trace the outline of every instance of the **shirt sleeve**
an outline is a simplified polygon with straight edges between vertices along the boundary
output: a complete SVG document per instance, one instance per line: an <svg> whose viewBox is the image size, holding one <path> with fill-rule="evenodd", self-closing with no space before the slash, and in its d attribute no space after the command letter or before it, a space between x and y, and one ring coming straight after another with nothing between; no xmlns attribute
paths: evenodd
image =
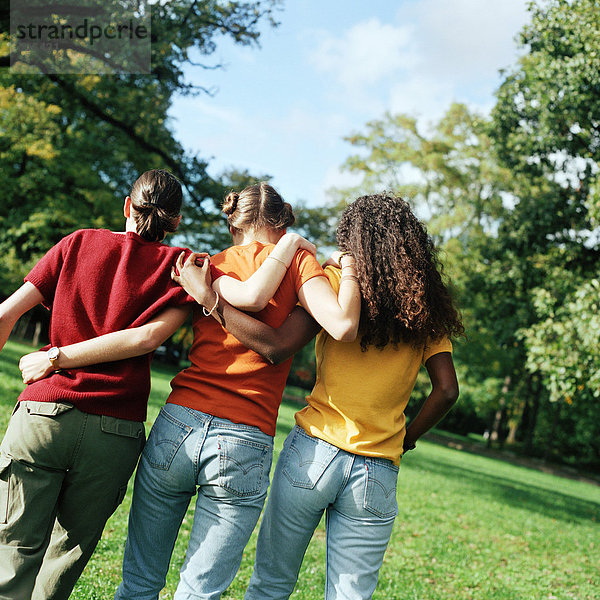
<svg viewBox="0 0 600 600"><path fill-rule="evenodd" d="M289 268L292 274L296 292L297 294L304 283L314 277L321 276L326 276L325 272L317 260L314 255L305 250L300 250L295 255Z"/></svg>
<svg viewBox="0 0 600 600"><path fill-rule="evenodd" d="M452 353L452 349L453 350L451 341L446 337L442 338L442 339L434 341L430 340L424 347L422 363L424 365L429 358L436 354L443 352L448 352Z"/></svg>
<svg viewBox="0 0 600 600"><path fill-rule="evenodd" d="M34 285L40 292L44 298L43 304L46 308L50 308L52 304L58 281L64 262L64 258L74 234L72 234L64 238L44 255L32 269L24 279Z"/></svg>
<svg viewBox="0 0 600 600"><path fill-rule="evenodd" d="M333 265L327 265L324 269L325 274L328 278L331 286L336 293L339 294L341 275L341 268L332 266Z"/></svg>
<svg viewBox="0 0 600 600"><path fill-rule="evenodd" d="M210 268L211 278L213 282L220 277L225 275L225 274L222 270L215 266L214 266L211 261L210 266Z"/></svg>

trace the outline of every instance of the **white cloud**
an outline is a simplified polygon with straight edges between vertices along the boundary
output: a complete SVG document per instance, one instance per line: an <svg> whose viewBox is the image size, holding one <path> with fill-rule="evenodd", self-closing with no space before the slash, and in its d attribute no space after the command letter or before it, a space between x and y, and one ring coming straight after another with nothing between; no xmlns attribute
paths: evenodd
<svg viewBox="0 0 600 600"><path fill-rule="evenodd" d="M408 18L414 21L418 36L414 37L415 50L420 58L419 67L431 75L453 80L459 83L479 77L495 77L499 69L511 65L516 55L515 36L525 23L527 13L525 0L454 0L450 3L445 0L422 0L398 12L400 19Z"/></svg>
<svg viewBox="0 0 600 600"><path fill-rule="evenodd" d="M372 18L358 23L346 31L342 37L322 34L321 39L310 57L312 64L320 71L327 74L333 74L335 79L347 89L351 89L374 85L402 69L410 68L415 61L408 46L411 36L410 28L406 26L396 26L381 23L378 19Z"/></svg>

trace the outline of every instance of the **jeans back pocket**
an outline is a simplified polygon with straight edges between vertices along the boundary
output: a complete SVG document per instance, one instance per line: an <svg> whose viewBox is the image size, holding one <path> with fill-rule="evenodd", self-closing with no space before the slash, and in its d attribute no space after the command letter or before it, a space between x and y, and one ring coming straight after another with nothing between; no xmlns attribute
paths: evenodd
<svg viewBox="0 0 600 600"><path fill-rule="evenodd" d="M220 434L218 438L219 458L219 486L238 497L246 497L266 494L272 458L272 446L261 442Z"/></svg>
<svg viewBox="0 0 600 600"><path fill-rule="evenodd" d="M144 457L152 467L159 469L168 470L172 461L180 447L191 432L192 428L176 419L162 407L149 435L143 451Z"/></svg>
<svg viewBox="0 0 600 600"><path fill-rule="evenodd" d="M294 487L313 489L331 462L340 450L331 444L317 438L311 437L300 428L296 426L288 438L280 459L284 460L283 473Z"/></svg>
<svg viewBox="0 0 600 600"><path fill-rule="evenodd" d="M365 463L367 474L364 502L364 508L370 512L382 518L396 517L398 510L396 495L397 489L398 467L386 459L366 458Z"/></svg>

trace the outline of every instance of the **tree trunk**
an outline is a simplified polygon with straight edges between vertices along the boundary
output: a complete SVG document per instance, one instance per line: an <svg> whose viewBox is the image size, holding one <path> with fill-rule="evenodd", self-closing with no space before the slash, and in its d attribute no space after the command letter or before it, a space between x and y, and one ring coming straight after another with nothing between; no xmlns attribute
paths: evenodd
<svg viewBox="0 0 600 600"><path fill-rule="evenodd" d="M35 325L35 329L33 339L33 345L35 346L39 346L39 342L41 334L42 328L42 323L38 320Z"/></svg>
<svg viewBox="0 0 600 600"><path fill-rule="evenodd" d="M493 441L499 441L502 448L504 437L502 433L502 427L505 421L506 413L506 395L508 391L511 380L511 377L507 375L504 380L503 386L501 390L502 394L499 400L498 408L495 414L490 436L488 440L488 447L491 447Z"/></svg>
<svg viewBox="0 0 600 600"><path fill-rule="evenodd" d="M528 379L528 389L531 393L532 401L528 408L527 417L525 441L524 450L527 455L531 455L533 452L533 446L534 434L537 423L538 412L539 412L541 388L539 384L539 381L535 380L532 374Z"/></svg>
<svg viewBox="0 0 600 600"><path fill-rule="evenodd" d="M559 400L556 403L551 430L545 449L543 458L544 462L548 461L551 455L553 446L554 446L555 435L559 421L562 404Z"/></svg>

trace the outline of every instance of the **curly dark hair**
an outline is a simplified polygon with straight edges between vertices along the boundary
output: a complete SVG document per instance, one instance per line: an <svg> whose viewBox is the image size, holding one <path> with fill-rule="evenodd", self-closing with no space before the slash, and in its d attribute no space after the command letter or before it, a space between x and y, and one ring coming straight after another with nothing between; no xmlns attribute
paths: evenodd
<svg viewBox="0 0 600 600"><path fill-rule="evenodd" d="M337 239L340 250L348 251L355 257L362 298L361 329L361 346L363 350L372 345L380 349L389 344L407 343L416 347L445 336L452 337L464 334L464 327L449 290L443 280L443 266L438 262L437 251L424 226L412 212L407 202L390 194L377 194L361 197L347 207L341 217L337 230Z"/></svg>

